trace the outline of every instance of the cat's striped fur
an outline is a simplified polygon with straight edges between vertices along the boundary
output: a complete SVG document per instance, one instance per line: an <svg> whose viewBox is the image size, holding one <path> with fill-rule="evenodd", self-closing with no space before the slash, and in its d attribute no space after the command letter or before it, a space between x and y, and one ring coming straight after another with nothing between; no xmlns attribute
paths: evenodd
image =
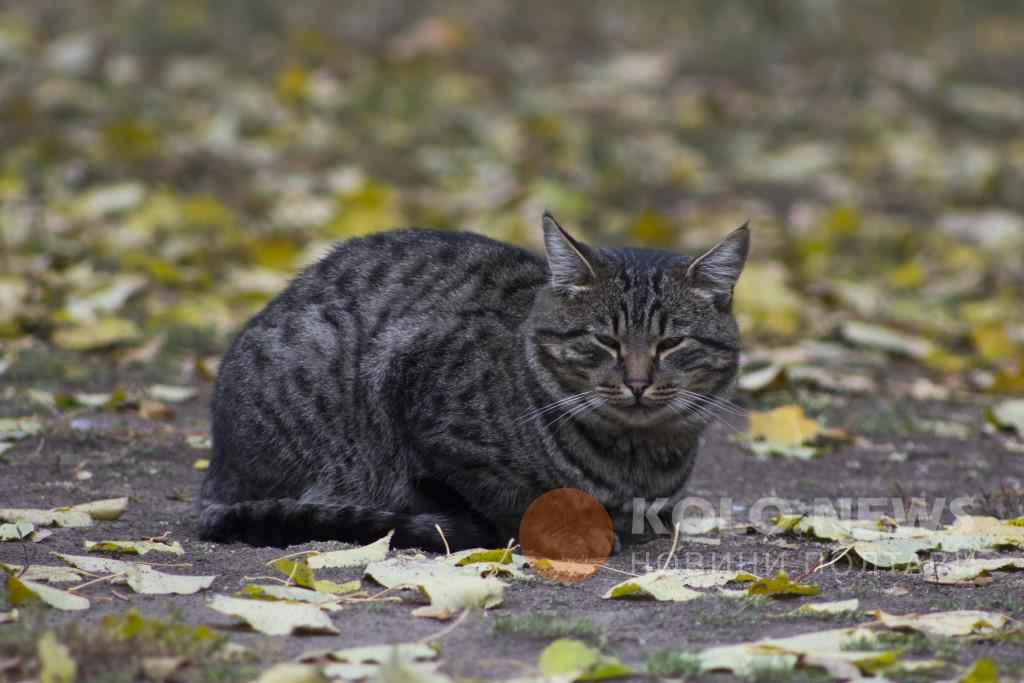
<svg viewBox="0 0 1024 683"><path fill-rule="evenodd" d="M452 549L508 542L528 504L558 486L588 490L611 512L620 533L627 531L634 497L679 499L695 461L699 434L735 383L739 337L730 309L731 292L746 257L749 237L745 225L697 261L654 249L599 250L576 242L545 214L546 259L475 234L421 230L396 231L348 241L305 271L244 328L221 363L212 410L213 458L200 499L200 535L207 539L282 546L316 538L368 542L395 528L394 545L441 549L440 525Z"/></svg>

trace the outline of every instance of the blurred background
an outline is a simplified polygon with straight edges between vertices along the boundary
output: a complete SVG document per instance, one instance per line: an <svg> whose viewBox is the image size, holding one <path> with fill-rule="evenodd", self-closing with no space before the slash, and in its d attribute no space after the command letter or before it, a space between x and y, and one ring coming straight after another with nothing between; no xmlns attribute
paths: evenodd
<svg viewBox="0 0 1024 683"><path fill-rule="evenodd" d="M547 207L572 231L599 245L640 244L695 252L750 218L755 249L737 295L737 311L747 337L749 368L765 370L745 385L753 392L780 380L782 369L831 357L823 339L905 360L930 378L921 393L959 387L1010 393L1024 391L1024 6L1016 1L861 0L565 2L170 0L37 1L0 4L0 370L10 378L103 384L93 370L137 364L146 372L210 375L233 330L335 240L407 225L468 229L539 249L540 212ZM870 391L858 378L805 374L803 379Z"/></svg>

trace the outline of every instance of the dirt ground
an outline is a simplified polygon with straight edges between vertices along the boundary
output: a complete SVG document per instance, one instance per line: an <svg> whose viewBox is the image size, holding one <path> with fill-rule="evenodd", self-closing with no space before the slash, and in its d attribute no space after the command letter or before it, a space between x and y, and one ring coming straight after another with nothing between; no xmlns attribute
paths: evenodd
<svg viewBox="0 0 1024 683"><path fill-rule="evenodd" d="M1024 516L1024 435L994 429L985 411L1024 392L1024 8L1014 0L696 1L478 3L457 0L323 1L41 0L0 4L0 418L38 416L43 429L0 454L0 507L50 508L121 496L130 498L123 518L84 529L59 529L41 542L0 542L0 563L59 564L51 552L84 553L84 540L170 538L184 545L181 573L218 575L212 589L192 596L148 597L102 581L82 589L93 607L78 613L23 608L17 623L0 623L0 681L33 678L40 635L53 628L79 663L78 683L140 680L141 657L184 654L193 664L166 681L251 681L270 665L311 650L436 638L444 672L456 677L505 680L537 673L538 655L557 637L579 638L651 676L731 681L731 674L698 674L674 653L863 623L875 609L898 613L969 609L1002 611L1015 621L995 638L904 637L895 643L905 658L944 660L943 669L887 675L896 681L956 680L980 657L995 661L1004 680L1024 680L1024 572L996 572L989 583L940 587L917 573L851 567L845 560L815 572L834 547L808 538L736 530L683 539L672 556L670 535L625 550L582 584L511 583L501 606L448 624L412 617L413 600L347 606L333 617L338 636L272 637L253 634L205 605L213 593L232 594L284 553L334 544L275 549L198 542L192 505L208 452L189 444L207 436L212 367L241 323L335 241L403 225L469 229L539 251L544 208L589 244L642 245L695 254L750 218L754 245L734 299L749 359L779 364L786 381L736 396L747 411L797 404L812 418L853 438L817 459L758 458L738 442L747 420L736 416L711 427L688 491L739 522L767 498L803 512L816 501L874 500L876 514L918 498L952 521L952 502L970 500L966 511L1007 519ZM821 588L820 597L787 599L708 597L685 603L601 599L609 586L667 560L677 566L744 570L766 577L781 569ZM208 626L250 649L249 660L221 662L206 645L150 637L115 644L103 635L103 617L135 610L168 623ZM46 396L123 391L133 400L119 408L45 407ZM860 613L821 619L791 614L808 601L859 599ZM137 400L156 383L195 388L196 397L147 410ZM820 671L762 671L756 681L834 680ZM843 335L850 323L871 326L866 343ZM355 569L322 573L327 579L359 579ZM10 608L0 580L0 616Z"/></svg>
<svg viewBox="0 0 1024 683"><path fill-rule="evenodd" d="M41 543L0 545L0 562L56 564L50 552L82 553L84 540L149 538L166 534L186 547L184 573L219 576L210 592L233 593L253 577L274 573L265 564L285 553L279 549L203 543L197 540L191 502L202 476L192 463L205 454L186 444L187 435L205 433L210 386L207 382L198 397L177 407L173 421L148 421L131 414L79 411L52 418L43 437L25 440L5 456L0 498L7 506L48 508L125 495L131 503L122 519L85 529L61 529ZM1005 437L984 433L982 411L973 403L909 402L881 395L868 400L838 401L828 409L832 424L863 432L866 417L880 414L962 423L973 435L958 439L884 427L871 434L871 446L850 446L813 461L759 460L731 441L732 429L719 423L710 432L689 491L716 504L727 497L742 520L749 505L766 496L798 501L862 496L937 499L976 496L975 511L1020 516L1024 501L1016 491L1024 477L1024 454L1007 450ZM496 679L530 672L541 650L557 635L579 636L642 671L660 650L697 651L707 646L816 631L824 627L820 619L790 616L791 610L812 598L755 601L713 596L683 604L601 600L601 594L624 577L615 569L636 573L663 563L672 541L669 536L626 549L593 577L573 586L544 582L511 585L500 608L472 614L442 640L443 671L457 676ZM923 583L920 574L849 567L842 563L807 577L807 573L822 560L825 545L809 540L726 532L716 547L682 540L671 566L741 569L763 576L782 569L822 587L821 600L859 599L862 611L881 609L893 613L962 609L999 610L1018 620L1024 619L1024 573L1000 573L990 585L966 588ZM259 667L312 650L408 641L432 636L444 625L411 616L411 601L349 607L334 616L341 635L269 638L251 633L206 607L209 593L190 596L143 596L101 584L82 590L95 606L84 614L48 612L45 624L73 624L86 632L106 615L136 608L144 615L225 630L233 641L252 647L258 658L251 666ZM1017 640L999 642L917 643L917 655L936 655L963 667L981 656L993 658L1008 672L1024 675L1024 649ZM829 618L828 628L865 623L866 615ZM111 386L135 386L140 378L114 372ZM37 386L46 379L25 374L13 379L13 386ZM347 580L360 578L359 568L320 575ZM335 544L311 544L289 548L288 552L339 547ZM730 680L729 675L708 675L699 680ZM233 676L252 670L241 666ZM908 592L894 596L897 586Z"/></svg>

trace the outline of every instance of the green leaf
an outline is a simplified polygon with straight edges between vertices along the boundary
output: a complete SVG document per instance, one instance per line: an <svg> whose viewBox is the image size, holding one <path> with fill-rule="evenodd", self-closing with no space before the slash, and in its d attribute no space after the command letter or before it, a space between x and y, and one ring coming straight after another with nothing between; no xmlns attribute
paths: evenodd
<svg viewBox="0 0 1024 683"><path fill-rule="evenodd" d="M575 681L586 681L601 680L632 675L634 671L615 658L608 656L578 640L566 639L559 639L549 645L541 654L538 664L540 671L547 677L570 677Z"/></svg>
<svg viewBox="0 0 1024 683"><path fill-rule="evenodd" d="M994 661L988 658L978 658L960 680L961 683L999 683L998 666Z"/></svg>
<svg viewBox="0 0 1024 683"><path fill-rule="evenodd" d="M295 560L284 558L270 562L271 566L287 576L297 585L309 589L325 593L342 594L352 592L359 589L359 581L352 581L339 584L333 581L317 579L313 570L304 559Z"/></svg>
<svg viewBox="0 0 1024 683"><path fill-rule="evenodd" d="M510 564L512 563L513 554L510 548L488 550L484 549L466 551L453 563L457 566L463 566L475 563L487 563Z"/></svg>
<svg viewBox="0 0 1024 683"><path fill-rule="evenodd" d="M857 612L859 609L859 600L855 598L847 600L804 604L792 613L798 616L829 616L833 615Z"/></svg>
<svg viewBox="0 0 1024 683"><path fill-rule="evenodd" d="M813 585L794 583L783 570L774 577L761 579L752 583L748 588L748 595L759 595L780 598L799 596L811 596L820 594L820 587Z"/></svg>
<svg viewBox="0 0 1024 683"><path fill-rule="evenodd" d="M285 586L274 584L261 584L259 585L247 585L235 596L255 599L303 602L313 604L327 611L335 611L340 609L338 594L331 594L294 586ZM354 591L359 590L361 586L359 581L353 581L346 584L350 584Z"/></svg>
<svg viewBox="0 0 1024 683"><path fill-rule="evenodd" d="M57 609L67 611L86 610L90 605L89 599L30 580L23 580L13 575L8 575L6 581L6 588L10 604L14 606L41 602Z"/></svg>

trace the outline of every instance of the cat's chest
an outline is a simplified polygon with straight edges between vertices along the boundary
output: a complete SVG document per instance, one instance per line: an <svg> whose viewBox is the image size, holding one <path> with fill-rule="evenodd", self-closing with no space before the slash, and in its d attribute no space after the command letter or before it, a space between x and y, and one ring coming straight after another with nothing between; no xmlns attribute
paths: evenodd
<svg viewBox="0 0 1024 683"><path fill-rule="evenodd" d="M698 438L689 434L639 435L612 433L593 434L581 431L577 438L565 443L571 449L564 456L576 463L584 487L596 492L610 504L621 504L638 497L648 498L672 496L681 490L692 469L697 454Z"/></svg>

